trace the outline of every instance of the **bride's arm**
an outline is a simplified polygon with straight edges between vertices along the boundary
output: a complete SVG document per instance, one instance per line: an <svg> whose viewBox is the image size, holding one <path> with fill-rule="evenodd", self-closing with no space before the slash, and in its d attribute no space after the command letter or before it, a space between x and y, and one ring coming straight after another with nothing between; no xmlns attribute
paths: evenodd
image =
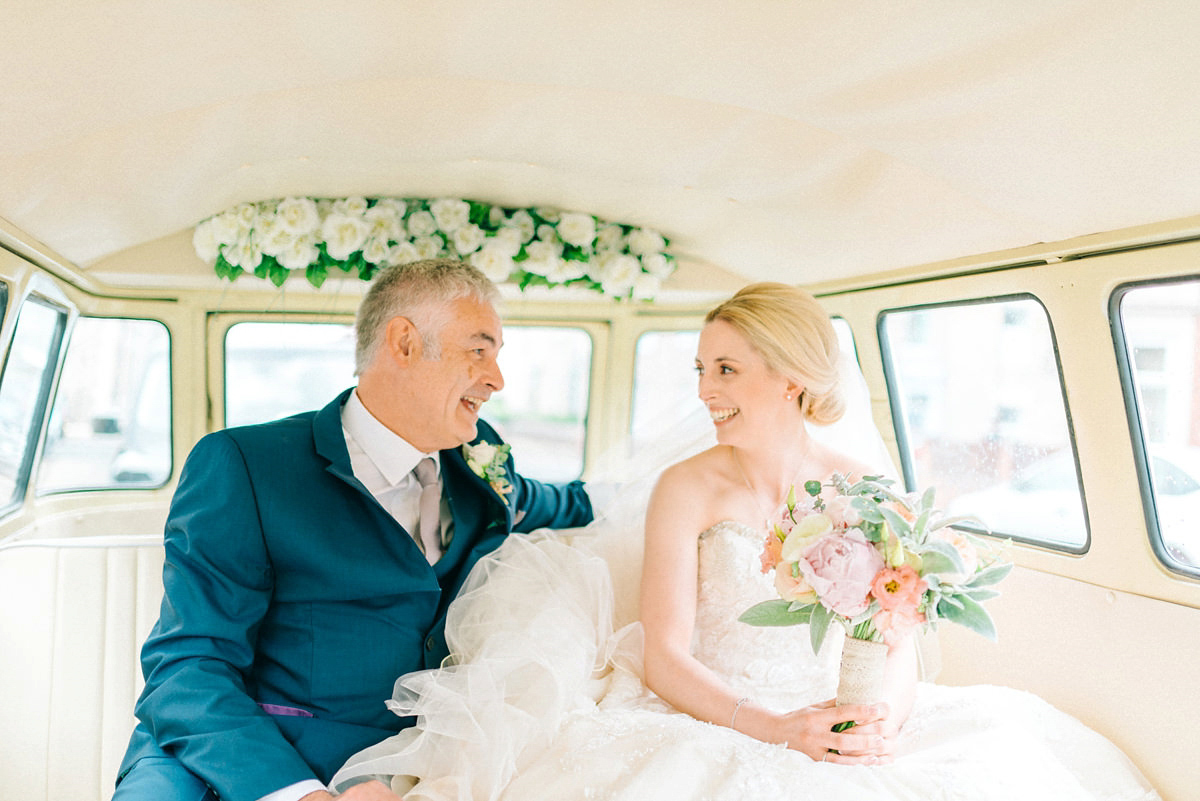
<svg viewBox="0 0 1200 801"><path fill-rule="evenodd" d="M881 720L888 714L887 704L834 708L831 702L780 714L739 699L735 692L690 653L697 603L698 534L712 522L699 497L704 478L684 462L664 472L650 500L647 516L641 604L641 616L645 634L645 678L647 686L672 706L700 720L731 727L765 742L783 743L818 760L851 764L870 763L886 759L892 747ZM842 733L831 732L833 726L849 717L862 724Z"/></svg>

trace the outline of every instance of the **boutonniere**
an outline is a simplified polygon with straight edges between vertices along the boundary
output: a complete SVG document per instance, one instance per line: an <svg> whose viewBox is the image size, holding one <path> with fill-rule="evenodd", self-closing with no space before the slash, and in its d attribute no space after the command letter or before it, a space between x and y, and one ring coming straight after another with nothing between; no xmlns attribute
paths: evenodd
<svg viewBox="0 0 1200 801"><path fill-rule="evenodd" d="M464 457L470 469L478 476L489 484L497 494L504 496L512 492L512 485L508 482L506 471L504 466L511 448L509 444L496 445L486 442L462 446Z"/></svg>

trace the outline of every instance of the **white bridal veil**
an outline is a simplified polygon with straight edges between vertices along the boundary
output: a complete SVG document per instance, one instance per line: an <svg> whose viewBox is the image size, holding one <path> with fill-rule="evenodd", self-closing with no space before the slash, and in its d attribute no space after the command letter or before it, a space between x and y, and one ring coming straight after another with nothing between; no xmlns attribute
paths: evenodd
<svg viewBox="0 0 1200 801"><path fill-rule="evenodd" d="M354 756L334 778L330 786L343 788L366 778L379 777L413 800L461 801L497 798L528 756L540 753L573 710L593 708L641 693L641 631L637 619L641 571L643 518L651 489L663 468L716 443L708 413L698 404L692 414L658 429L661 433L634 452L623 446L599 461L588 486L596 501L597 521L582 529L514 535L496 552L478 563L448 613L447 637L454 663L441 669L400 677L388 705L397 715L418 717L417 725ZM851 348L843 347L840 365L847 412L835 425L809 428L819 440L895 476L891 460L872 418L869 394Z"/></svg>

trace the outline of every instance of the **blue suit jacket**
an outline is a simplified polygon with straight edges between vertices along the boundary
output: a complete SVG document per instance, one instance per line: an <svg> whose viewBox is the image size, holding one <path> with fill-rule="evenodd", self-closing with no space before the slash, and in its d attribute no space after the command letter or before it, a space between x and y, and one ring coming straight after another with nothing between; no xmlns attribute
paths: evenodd
<svg viewBox="0 0 1200 801"><path fill-rule="evenodd" d="M142 649L146 686L134 710L139 720L119 775L123 776L141 757L174 757L228 801L253 800L289 784L315 777L325 782L349 755L413 723L395 716L383 705L399 675L440 664L447 653L444 632L446 610L476 560L502 543L520 512L520 530L581 525L591 520L591 506L579 482L559 487L524 479L506 464L513 491L502 497L468 468L459 448L440 452L444 489L454 520L454 537L436 566L429 565L413 540L353 476L339 414L350 389L323 409L266 424L217 431L198 442L185 464L166 524L163 603L160 618ZM499 443L496 433L481 421L478 439Z"/></svg>

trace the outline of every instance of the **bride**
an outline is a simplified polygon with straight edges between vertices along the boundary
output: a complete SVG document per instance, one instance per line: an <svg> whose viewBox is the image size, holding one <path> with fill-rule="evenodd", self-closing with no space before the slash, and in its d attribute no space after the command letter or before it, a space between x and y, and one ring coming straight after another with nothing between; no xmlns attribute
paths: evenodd
<svg viewBox="0 0 1200 801"><path fill-rule="evenodd" d="M814 477L887 473L817 441L808 427L841 417L836 338L826 314L809 294L781 283L749 286L708 314L698 345L699 393L714 426L717 444L669 467L656 479L647 504L633 481L612 513L582 532L510 538L493 556L480 562L448 615L447 632L453 664L400 678L389 706L399 715L416 715L417 725L354 756L332 780L336 789L379 777L408 799L434 801L568 799L684 799L818 798L832 801L946 799L1125 801L1159 799L1129 760L1105 738L1030 694L999 687L951 688L918 681L917 647L909 636L888 647L884 702L865 706L834 706L840 637L830 636L814 656L806 627L756 628L737 621L744 609L776 595L772 577L762 573L760 558L767 520L774 518L791 487ZM644 510L644 527L620 510ZM835 734L833 725L849 719L857 725Z"/></svg>

